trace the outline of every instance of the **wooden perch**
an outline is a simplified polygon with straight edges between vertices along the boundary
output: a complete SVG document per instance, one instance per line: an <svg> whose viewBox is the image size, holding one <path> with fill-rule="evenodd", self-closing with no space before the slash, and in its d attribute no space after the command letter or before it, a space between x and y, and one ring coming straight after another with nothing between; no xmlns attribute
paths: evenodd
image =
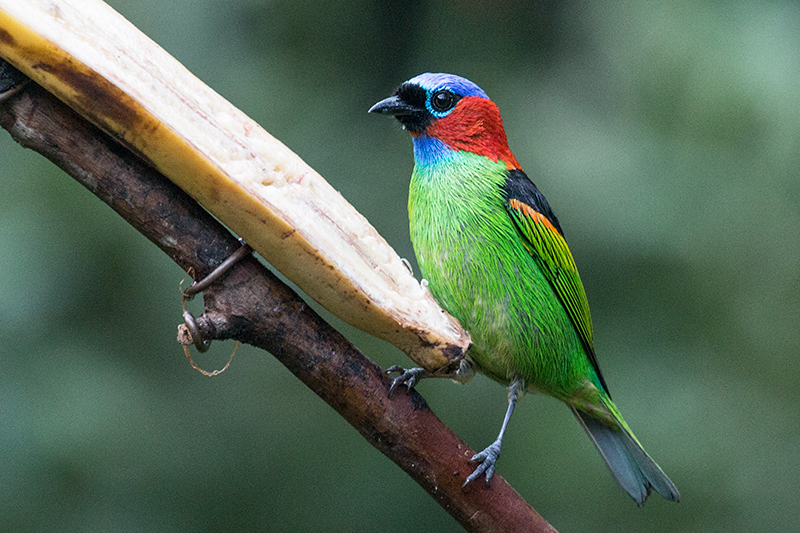
<svg viewBox="0 0 800 533"><path fill-rule="evenodd" d="M402 349L420 366L432 371L457 363L470 344L468 333L417 282L395 252L361 214L304 161L239 110L195 77L170 55L101 0L0 0L0 56L163 173L250 245L271 264L306 293L343 320Z"/></svg>
<svg viewBox="0 0 800 533"><path fill-rule="evenodd" d="M42 153L97 195L180 265L202 278L237 248L238 242L214 217L224 223L313 298L346 321L401 348L419 365L434 371L457 362L469 346L469 336L414 279L388 244L324 179L276 139L201 82L164 51L100 0L0 0L0 55L38 83L0 101L0 123L21 144ZM474 467L465 461L474 453L439 421L416 392L388 395L389 378L252 257L245 259L204 293L205 312L196 322L207 339L235 338L269 351L358 430L373 445L399 465L467 529L473 531L555 531L503 479L496 475L490 489L479 483L462 490L463 479Z"/></svg>
<svg viewBox="0 0 800 533"><path fill-rule="evenodd" d="M235 338L268 351L348 421L366 439L417 481L441 506L469 531L513 531L552 532L556 531L499 476L495 474L490 488L477 482L462 491L461 484L474 467L466 461L474 453L439 420L416 391L408 393L403 389L388 397L389 380L380 368L370 361L252 256L242 261L204 293L205 312L197 321L209 339ZM34 83L30 83L20 92L0 99L0 123L17 142L44 155L98 196L184 269L193 268L202 278L236 249L239 243L227 230L178 187Z"/></svg>

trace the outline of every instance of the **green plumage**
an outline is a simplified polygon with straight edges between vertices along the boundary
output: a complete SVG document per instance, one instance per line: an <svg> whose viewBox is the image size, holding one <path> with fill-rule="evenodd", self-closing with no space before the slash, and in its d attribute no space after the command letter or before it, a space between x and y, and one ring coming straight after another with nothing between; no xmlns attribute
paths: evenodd
<svg viewBox="0 0 800 533"><path fill-rule="evenodd" d="M432 294L472 334L473 346L468 354L479 371L505 385L521 377L523 390L544 392L567 403L592 438L620 484L641 505L647 497L650 484L668 499L678 500L677 490L642 448L607 393L595 361L591 320L586 297L573 258L562 236L537 213L524 204L509 201L502 190L509 174L504 163L467 152L453 152L425 165L415 165L409 192L410 233L420 268Z"/></svg>
<svg viewBox="0 0 800 533"><path fill-rule="evenodd" d="M444 308L454 315L470 333L474 344L469 354L482 373L507 386L515 375L521 377L525 385L562 399L571 395L594 372L583 351L583 345L565 310L548 281L527 249L507 211L502 189L507 175L506 165L469 152L452 152L449 158L440 158L432 164L415 166L409 192L409 213L411 237L423 277L428 281L430 290Z"/></svg>
<svg viewBox="0 0 800 533"><path fill-rule="evenodd" d="M469 81L450 74L422 74L400 86L395 95L376 104L370 111L394 115L413 134L415 161L409 196L410 233L422 275L435 299L470 332L473 343L461 368L448 376L466 382L476 370L509 387L509 403L503 425L495 442L470 460L482 463L467 479L465 485L484 473L488 484L501 449L502 438L519 397L526 391L543 392L567 403L604 458L616 480L640 506L653 488L668 500L679 501L677 489L641 446L611 399L596 359L589 306L579 274L558 222L545 198L522 171L508 147L499 112L481 89ZM410 387L427 374L423 369L409 369L395 379L392 388L403 382Z"/></svg>

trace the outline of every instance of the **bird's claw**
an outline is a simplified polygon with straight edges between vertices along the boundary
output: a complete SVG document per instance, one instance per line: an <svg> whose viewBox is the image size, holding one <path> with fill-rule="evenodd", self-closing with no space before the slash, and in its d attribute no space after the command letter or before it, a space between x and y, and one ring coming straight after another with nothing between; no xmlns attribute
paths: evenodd
<svg viewBox="0 0 800 533"><path fill-rule="evenodd" d="M394 365L386 370L387 375L397 371L401 374L393 380L389 390L389 395L400 385L405 384L409 390L413 389L414 387L423 376L426 371L422 368L415 368L405 369L397 365Z"/></svg>
<svg viewBox="0 0 800 533"><path fill-rule="evenodd" d="M489 486L494 472L496 463L500 453L500 446L497 441L482 451L470 458L468 462L478 462L482 463L476 469L466 480L462 486L463 489L471 482L478 478L481 475L485 473L486 479L486 485Z"/></svg>

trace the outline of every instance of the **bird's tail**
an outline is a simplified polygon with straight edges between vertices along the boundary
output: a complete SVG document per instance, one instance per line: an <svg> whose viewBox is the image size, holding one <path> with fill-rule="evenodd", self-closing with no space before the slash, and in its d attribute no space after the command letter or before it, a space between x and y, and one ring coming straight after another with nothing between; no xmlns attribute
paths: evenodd
<svg viewBox="0 0 800 533"><path fill-rule="evenodd" d="M632 498L641 507L653 488L666 499L677 502L679 498L679 492L672 482L644 450L619 414L614 405L609 405L621 425L618 429L611 428L592 416L573 407L572 410L592 440L610 469L617 482Z"/></svg>

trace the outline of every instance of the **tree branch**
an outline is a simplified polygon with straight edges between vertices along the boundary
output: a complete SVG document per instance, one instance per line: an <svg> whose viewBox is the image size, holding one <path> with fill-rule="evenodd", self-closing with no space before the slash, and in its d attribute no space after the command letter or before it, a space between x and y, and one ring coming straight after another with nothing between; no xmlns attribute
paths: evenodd
<svg viewBox="0 0 800 533"><path fill-rule="evenodd" d="M518 531L551 532L556 531L496 473L490 488L477 482L462 491L461 484L474 467L466 461L474 452L437 418L416 390L406 394L404 389L388 397L389 380L384 372L306 305L303 300L254 258L249 256L204 292L205 312L196 322L208 339L234 338L268 351L350 423L365 438L419 483L441 506L469 531ZM186 270L192 267L200 278L211 271L238 247L238 241L182 190L31 81L25 89L0 101L0 123L20 145L41 153L90 190Z"/></svg>

